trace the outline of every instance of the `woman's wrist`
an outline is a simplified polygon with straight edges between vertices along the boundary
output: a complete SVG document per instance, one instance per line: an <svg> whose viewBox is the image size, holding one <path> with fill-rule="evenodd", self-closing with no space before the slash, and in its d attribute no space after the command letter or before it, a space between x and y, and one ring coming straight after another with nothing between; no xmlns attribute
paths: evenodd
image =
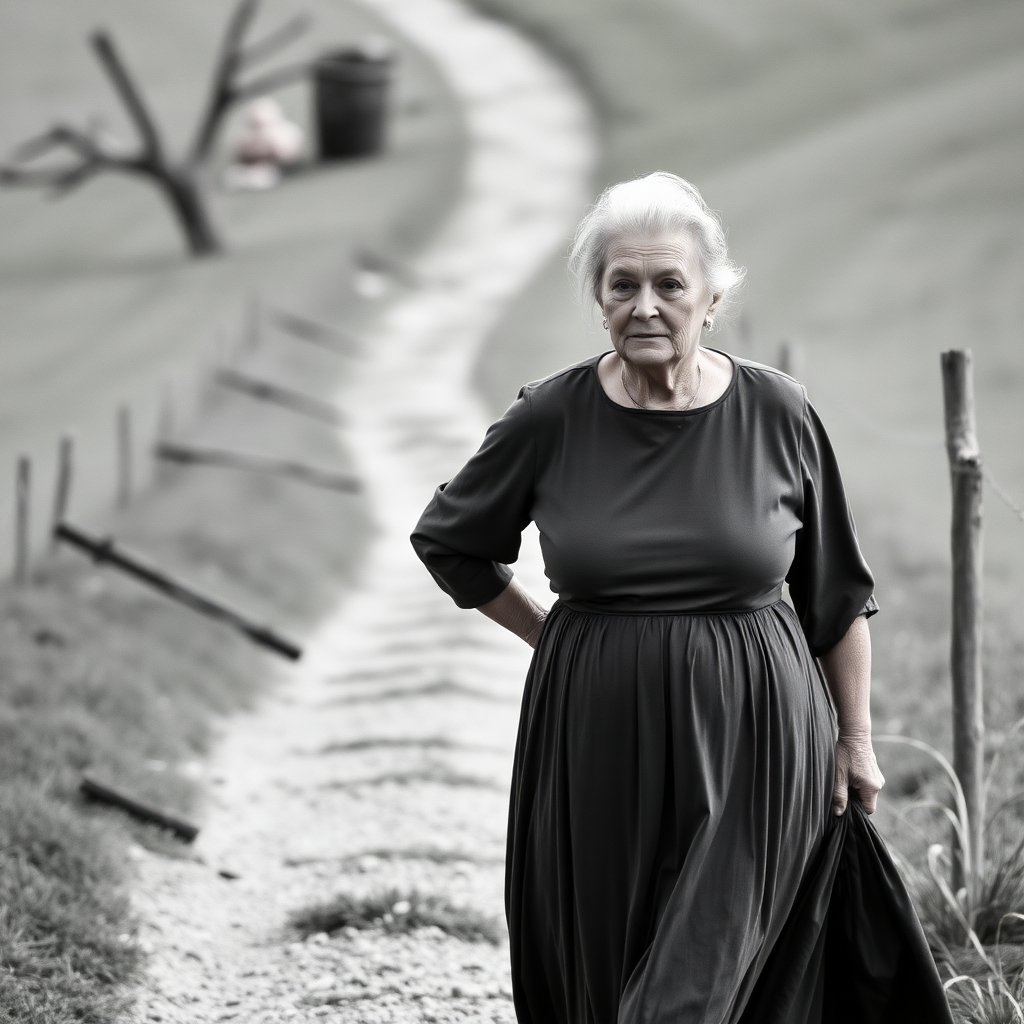
<svg viewBox="0 0 1024 1024"><path fill-rule="evenodd" d="M478 610L510 631L531 646L535 647L545 620L547 613L543 606L533 599L514 576L503 591L493 599L478 607Z"/></svg>
<svg viewBox="0 0 1024 1024"><path fill-rule="evenodd" d="M839 725L838 740L849 743L861 743L865 742L870 743L872 733L870 720L857 722L849 723L841 721Z"/></svg>
<svg viewBox="0 0 1024 1024"><path fill-rule="evenodd" d="M537 616L532 627L523 638L532 648L536 648L542 630L547 617L547 612L543 611Z"/></svg>

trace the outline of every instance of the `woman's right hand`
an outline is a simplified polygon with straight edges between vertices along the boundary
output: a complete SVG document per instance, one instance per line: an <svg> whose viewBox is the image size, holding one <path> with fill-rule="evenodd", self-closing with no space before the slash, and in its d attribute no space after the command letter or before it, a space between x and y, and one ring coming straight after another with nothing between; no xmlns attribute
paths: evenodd
<svg viewBox="0 0 1024 1024"><path fill-rule="evenodd" d="M547 617L548 612L544 612L537 622L533 630L524 638L531 648L536 649L541 634Z"/></svg>
<svg viewBox="0 0 1024 1024"><path fill-rule="evenodd" d="M536 647L548 613L544 607L534 600L514 576L506 588L494 599L478 607L478 610L528 643L532 648Z"/></svg>

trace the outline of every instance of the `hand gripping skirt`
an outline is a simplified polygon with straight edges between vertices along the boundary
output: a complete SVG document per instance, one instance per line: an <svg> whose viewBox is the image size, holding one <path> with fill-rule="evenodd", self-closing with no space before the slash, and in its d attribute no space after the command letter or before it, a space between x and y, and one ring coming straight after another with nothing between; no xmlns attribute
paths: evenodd
<svg viewBox="0 0 1024 1024"><path fill-rule="evenodd" d="M594 614L556 603L546 623L526 684L514 767L508 839L506 898L516 1012L522 1024L860 1024L952 1021L916 915L893 864L857 802L841 820L831 813L835 722L826 691L792 609L780 602L755 611L713 614Z"/></svg>

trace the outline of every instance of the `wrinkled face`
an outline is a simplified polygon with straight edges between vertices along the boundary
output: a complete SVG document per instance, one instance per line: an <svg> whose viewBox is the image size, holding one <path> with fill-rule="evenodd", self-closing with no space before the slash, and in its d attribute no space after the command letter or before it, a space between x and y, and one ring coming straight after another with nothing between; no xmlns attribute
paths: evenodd
<svg viewBox="0 0 1024 1024"><path fill-rule="evenodd" d="M624 235L612 241L607 252L606 268L600 285L600 305L607 320L613 346L621 358L637 366L674 363L690 355L699 344L702 327L709 310L713 312L718 299L706 287L694 242L689 232L682 230L660 235Z"/></svg>

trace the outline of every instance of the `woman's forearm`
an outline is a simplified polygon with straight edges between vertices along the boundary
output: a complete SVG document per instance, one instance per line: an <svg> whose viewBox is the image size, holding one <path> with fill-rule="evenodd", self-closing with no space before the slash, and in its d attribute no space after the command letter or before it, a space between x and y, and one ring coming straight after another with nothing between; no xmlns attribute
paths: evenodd
<svg viewBox="0 0 1024 1024"><path fill-rule="evenodd" d="M835 814L841 814L846 810L849 789L855 790L868 814L874 811L878 792L885 783L877 764L871 741L870 695L871 647L869 628L865 616L858 616L838 644L819 659L837 711L839 734L835 749L835 774L832 803Z"/></svg>
<svg viewBox="0 0 1024 1024"><path fill-rule="evenodd" d="M837 712L840 734L853 737L871 737L870 700L871 658L871 639L866 617L862 615L856 618L842 639L828 652L819 659Z"/></svg>
<svg viewBox="0 0 1024 1024"><path fill-rule="evenodd" d="M494 599L478 607L478 610L528 643L531 647L535 647L546 616L547 612L525 589L514 576L507 587Z"/></svg>

